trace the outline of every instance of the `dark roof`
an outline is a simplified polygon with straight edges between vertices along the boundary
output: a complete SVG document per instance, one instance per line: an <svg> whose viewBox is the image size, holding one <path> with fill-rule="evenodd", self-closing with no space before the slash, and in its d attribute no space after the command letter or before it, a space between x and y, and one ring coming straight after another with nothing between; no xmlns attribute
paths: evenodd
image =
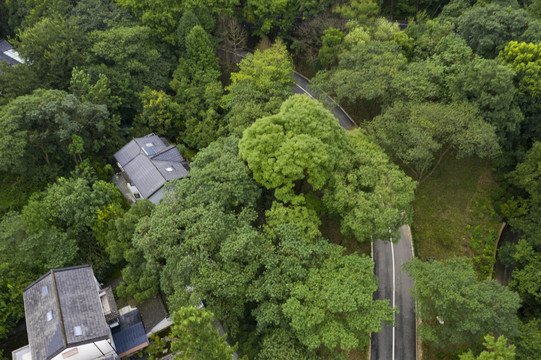
<svg viewBox="0 0 541 360"><path fill-rule="evenodd" d="M137 187L143 198L148 198L163 186L169 180L186 177L188 174L189 166L176 147L168 144L164 140L155 134L150 134L144 137L135 138L113 155L131 181Z"/></svg>
<svg viewBox="0 0 541 360"><path fill-rule="evenodd" d="M98 292L99 288L90 265L83 265L74 267L52 270L26 288L23 292L28 338L33 360L48 360L67 348L94 341L108 338L108 327L105 321ZM82 332L80 336L75 336L75 327L80 327ZM50 314L51 320L47 319Z"/></svg>
<svg viewBox="0 0 541 360"><path fill-rule="evenodd" d="M117 354L123 354L144 344L148 344L148 339L146 335L138 309L136 309L119 317L119 326L112 329L112 335L116 348Z"/></svg>
<svg viewBox="0 0 541 360"><path fill-rule="evenodd" d="M13 49L13 47L8 41L4 39L0 39L0 52L2 52L2 53L9 50Z"/></svg>

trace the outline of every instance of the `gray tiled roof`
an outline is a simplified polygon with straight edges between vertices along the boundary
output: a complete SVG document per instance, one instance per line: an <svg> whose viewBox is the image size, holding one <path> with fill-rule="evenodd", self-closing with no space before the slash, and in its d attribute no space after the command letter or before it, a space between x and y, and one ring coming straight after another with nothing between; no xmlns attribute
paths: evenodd
<svg viewBox="0 0 541 360"><path fill-rule="evenodd" d="M117 349L117 353L122 354L127 352L143 344L148 343L148 339L145 332L140 315L139 310L134 310L119 317L119 326L112 329L112 335Z"/></svg>
<svg viewBox="0 0 541 360"><path fill-rule="evenodd" d="M108 329L99 298L97 284L90 264L68 268L52 270L26 288L23 292L28 338L30 345L33 360L49 360L64 349L80 344L108 338ZM80 326L82 331L81 336L75 336L74 331L75 326ZM47 320L47 312L52 313L52 320ZM43 290L46 285L47 289L46 295Z"/></svg>
<svg viewBox="0 0 541 360"><path fill-rule="evenodd" d="M0 52L2 52L2 53L8 50L11 50L13 47L8 41L4 39L0 39Z"/></svg>
<svg viewBox="0 0 541 360"><path fill-rule="evenodd" d="M166 181L186 177L188 173L189 166L176 147L168 144L164 140L155 134L150 134L144 137L135 138L113 155L131 181L137 187L143 198L148 198L162 187ZM143 149L149 144L153 145L149 147L156 153L153 155L147 155Z"/></svg>

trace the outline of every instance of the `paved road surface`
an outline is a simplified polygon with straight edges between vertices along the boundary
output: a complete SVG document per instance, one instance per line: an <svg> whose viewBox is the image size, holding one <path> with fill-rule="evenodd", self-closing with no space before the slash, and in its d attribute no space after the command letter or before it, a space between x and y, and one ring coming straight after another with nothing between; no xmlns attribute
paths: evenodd
<svg viewBox="0 0 541 360"><path fill-rule="evenodd" d="M375 274L379 277L379 289L374 295L374 299L390 299L391 305L397 307L398 313L395 318L396 328L384 326L383 330L378 333L372 334L371 353L371 360L405 360L416 359L416 334L414 306L414 302L409 290L413 284L412 279L401 270L401 266L412 258L412 244L411 231L407 225L400 228L401 239L396 243L387 243L380 240L374 243Z"/></svg>

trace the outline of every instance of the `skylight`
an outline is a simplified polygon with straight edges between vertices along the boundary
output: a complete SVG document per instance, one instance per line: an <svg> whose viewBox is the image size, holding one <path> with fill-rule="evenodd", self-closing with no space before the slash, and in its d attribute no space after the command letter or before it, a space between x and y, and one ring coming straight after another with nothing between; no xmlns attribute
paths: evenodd
<svg viewBox="0 0 541 360"><path fill-rule="evenodd" d="M77 336L81 336L82 334L82 330L81 326L75 326L74 329L74 335Z"/></svg>
<svg viewBox="0 0 541 360"><path fill-rule="evenodd" d="M168 172L172 172L174 170L173 167L168 167L164 169Z"/></svg>
<svg viewBox="0 0 541 360"><path fill-rule="evenodd" d="M47 312L46 317L47 317L47 321L51 321L53 317L52 315L52 311L48 311L50 312Z"/></svg>
<svg viewBox="0 0 541 360"><path fill-rule="evenodd" d="M145 143L145 146L148 147L153 147L154 145L154 143L150 142L149 143Z"/></svg>
<svg viewBox="0 0 541 360"><path fill-rule="evenodd" d="M43 286L42 289L42 295L44 296L48 294L48 288L47 286Z"/></svg>
<svg viewBox="0 0 541 360"><path fill-rule="evenodd" d="M150 147L144 147L142 148L145 153L147 156L151 156L156 155L156 153L154 149Z"/></svg>

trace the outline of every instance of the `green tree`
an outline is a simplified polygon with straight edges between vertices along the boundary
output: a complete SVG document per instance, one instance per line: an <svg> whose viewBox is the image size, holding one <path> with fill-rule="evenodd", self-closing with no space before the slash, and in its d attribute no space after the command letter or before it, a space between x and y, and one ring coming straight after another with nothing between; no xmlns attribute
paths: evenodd
<svg viewBox="0 0 541 360"><path fill-rule="evenodd" d="M392 81L396 74L403 70L406 64L406 59L402 54L399 45L388 42L371 41L365 45L355 46L339 55L339 62L335 69L319 72L314 79L314 84L332 96L336 101L361 113L362 118L370 120L380 112L382 106L389 104L392 100L391 89Z"/></svg>
<svg viewBox="0 0 541 360"><path fill-rule="evenodd" d="M31 94L30 93L41 86L40 78L38 76L35 72L33 66L26 64L20 64L16 66L12 66L6 62L0 62L0 106L3 106L19 96Z"/></svg>
<svg viewBox="0 0 541 360"><path fill-rule="evenodd" d="M233 357L234 349L229 346L226 341L226 335L220 335L218 330L213 326L214 318L214 314L203 308L199 308L193 307L182 307L173 314L173 324L170 337L174 339L171 344L171 350L177 353L174 358L176 360L204 359L213 360L231 360Z"/></svg>
<svg viewBox="0 0 541 360"><path fill-rule="evenodd" d="M541 24L538 19L531 17L526 10L502 5L496 3L492 3L485 6L476 6L464 12L456 21L456 28L458 33L477 54L486 58L495 58L502 49L512 40L537 43L541 40Z"/></svg>
<svg viewBox="0 0 541 360"><path fill-rule="evenodd" d="M62 167L72 160L69 154L69 146L72 141L72 135L76 134L84 140L84 149L86 154L98 154L109 142L109 137L114 134L118 126L117 119L111 119L105 105L99 105L80 101L74 96L58 90L43 90L39 89L31 95L18 97L0 110L0 123L4 131L0 149L3 155L0 166L4 170L17 174L30 172L34 173L44 161L54 174L59 170L54 167Z"/></svg>
<svg viewBox="0 0 541 360"><path fill-rule="evenodd" d="M172 96L168 95L164 91L155 90L145 87L144 91L139 95L142 103L142 111L137 115L133 121L133 136L143 136L152 132L158 135L171 139L175 139L179 137L184 125L182 114L182 109L181 105L174 101Z"/></svg>
<svg viewBox="0 0 541 360"><path fill-rule="evenodd" d="M68 0L7 0L5 3L9 13L8 20L10 28L13 32L34 26L37 23L45 17L65 17L73 7L74 3Z"/></svg>
<svg viewBox="0 0 541 360"><path fill-rule="evenodd" d="M278 112L281 103L291 95L291 88L293 84L292 76L293 64L284 44L278 42L269 49L262 52L257 49L254 54L248 54L246 58L239 63L239 72L231 73L231 85L225 89L230 92L222 99L229 112L226 117L228 133L234 136L241 137L243 131L257 119Z"/></svg>
<svg viewBox="0 0 541 360"><path fill-rule="evenodd" d="M322 41L322 46L319 51L319 55L318 57L320 62L323 67L328 68L334 65L337 61L338 57L344 36L344 33L340 29L332 28L328 28L323 32Z"/></svg>
<svg viewBox="0 0 541 360"><path fill-rule="evenodd" d="M345 18L359 21L360 22L365 22L370 18L376 16L379 12L379 7L378 2L371 0L350 0L349 3L336 5L336 7L332 10Z"/></svg>
<svg viewBox="0 0 541 360"><path fill-rule="evenodd" d="M125 10L121 8L115 0L87 0L83 1L78 1L70 13L70 20L74 22L77 26L86 31L89 32L97 30L106 30L114 27L135 25L133 17Z"/></svg>
<svg viewBox="0 0 541 360"><path fill-rule="evenodd" d="M44 18L31 27L27 28L19 34L18 39L13 43L22 58L26 59L31 65L41 82L41 87L51 87L64 90L68 88L69 82L71 77L72 69L85 63L85 56L89 43L88 35L79 27L61 18Z"/></svg>
<svg viewBox="0 0 541 360"><path fill-rule="evenodd" d="M537 318L530 318L532 319L521 321L519 324L520 335L512 340L516 346L516 358L519 360L526 360L535 358L541 351L541 320Z"/></svg>
<svg viewBox="0 0 541 360"><path fill-rule="evenodd" d="M343 256L343 248L336 246L331 246L320 266L308 269L307 277L302 281L293 283L289 299L282 306L284 316L289 321L294 333L301 343L306 346L309 351L320 350L324 353L336 355L354 349L360 350L369 344L369 333L381 331L382 321L392 322L393 316L387 300L372 300L373 292L377 290L377 281L373 274L373 263L368 257L360 257L355 254ZM342 358L347 358L345 353Z"/></svg>
<svg viewBox="0 0 541 360"><path fill-rule="evenodd" d="M119 110L124 119L132 119L136 112L140 110L140 102L137 96L139 92L143 91L145 86L153 89L165 91L168 87L168 76L172 66L161 56L153 41L149 28L141 26L119 26L101 31L96 31L91 34L92 40L92 46L88 49L89 55L87 60L89 64L85 69L92 78L97 78L101 74L105 75L109 80L112 95L120 97L122 103Z"/></svg>
<svg viewBox="0 0 541 360"><path fill-rule="evenodd" d="M515 346L513 345L508 346L506 337L502 335L496 341L493 335L486 335L484 338L485 340L483 344L487 350L483 351L480 355L476 356L475 357L471 350L467 353L460 355L460 360L515 360Z"/></svg>
<svg viewBox="0 0 541 360"><path fill-rule="evenodd" d="M520 299L518 295L507 288L499 285L493 280L478 281L469 259L451 259L444 262L437 261L427 262L415 258L404 265L405 272L414 279L414 287L412 293L418 304L417 311L422 323L418 328L419 334L424 341L428 341L436 347L454 353L465 345L469 348L478 350L485 334L500 334L509 338L517 335L517 311L520 305Z"/></svg>
<svg viewBox="0 0 541 360"><path fill-rule="evenodd" d="M296 13L295 8L296 2L292 0L247 0L243 10L243 14L247 21L255 25L253 32L256 35L262 37L268 34L273 28L277 28L281 31L287 33L289 32L294 22Z"/></svg>
<svg viewBox="0 0 541 360"><path fill-rule="evenodd" d="M216 55L215 43L212 38L201 26L196 25L186 37L186 55L179 59L179 64L173 75L173 79L170 84L171 88L176 92L176 99L182 106L186 129L181 138L188 146L200 149L205 147L217 138L221 127L221 117L219 113L219 101L223 93L222 85L219 81L220 71Z"/></svg>
<svg viewBox="0 0 541 360"><path fill-rule="evenodd" d="M510 134L516 133L519 129L523 116L516 102L516 90L513 81L514 74L512 70L501 64L496 60L488 60L477 57L474 61L463 67L461 72L457 75L451 89L453 93L453 98L457 101L470 101L478 107L487 123L493 125L500 140L500 145L505 146L508 140Z"/></svg>
<svg viewBox="0 0 541 360"><path fill-rule="evenodd" d="M525 240L520 240L516 246L516 251L513 257L517 263L516 267L513 271L513 276L509 286L518 292L524 302L525 312L531 314L540 315L539 308L541 304L541 255Z"/></svg>
<svg viewBox="0 0 541 360"><path fill-rule="evenodd" d="M406 166L420 183L432 174L447 153L452 152L459 158L474 155L481 157L490 157L496 155L499 148L494 128L480 117L477 108L467 103L453 103L449 104L433 103L412 103L408 104L398 103L376 118L370 125L370 130L380 145L390 153L393 158Z"/></svg>

